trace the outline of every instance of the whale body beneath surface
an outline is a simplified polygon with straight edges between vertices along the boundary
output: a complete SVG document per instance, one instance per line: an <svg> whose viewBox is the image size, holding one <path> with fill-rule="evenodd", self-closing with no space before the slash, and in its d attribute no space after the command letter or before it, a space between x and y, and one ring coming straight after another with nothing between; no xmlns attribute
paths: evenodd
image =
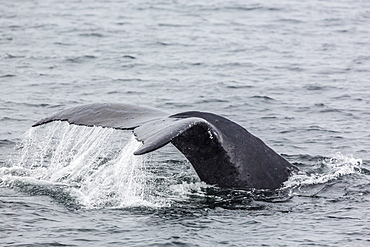
<svg viewBox="0 0 370 247"><path fill-rule="evenodd" d="M71 124L87 126L98 126L123 130L133 130L135 136L138 141L142 142L142 146L134 152L135 156L151 152L169 143L173 144L190 162L201 180L210 185L216 185L222 188L233 188L242 189L250 188L274 190L280 188L293 172L299 170L269 147L261 140L236 123L218 115L206 112L192 111L184 112L172 115L162 111L152 108L120 103L113 104L105 103L97 103L74 107L61 111L34 124L33 127L55 121L66 121Z"/></svg>

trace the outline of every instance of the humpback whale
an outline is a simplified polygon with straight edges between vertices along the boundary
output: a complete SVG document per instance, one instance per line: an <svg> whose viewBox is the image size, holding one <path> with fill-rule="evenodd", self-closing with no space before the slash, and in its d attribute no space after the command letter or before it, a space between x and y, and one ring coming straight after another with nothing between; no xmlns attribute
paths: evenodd
<svg viewBox="0 0 370 247"><path fill-rule="evenodd" d="M169 143L173 144L190 162L201 180L208 184L226 188L246 189L250 188L274 190L280 188L290 175L299 169L278 154L257 137L238 124L224 117L212 113L196 111L189 111L171 115L163 111L147 107L118 103L97 103L74 107L62 111L36 122L33 127L55 121L66 121L71 124L87 126L98 126L123 130L133 130L136 139L143 143L133 154L142 155L158 149Z"/></svg>

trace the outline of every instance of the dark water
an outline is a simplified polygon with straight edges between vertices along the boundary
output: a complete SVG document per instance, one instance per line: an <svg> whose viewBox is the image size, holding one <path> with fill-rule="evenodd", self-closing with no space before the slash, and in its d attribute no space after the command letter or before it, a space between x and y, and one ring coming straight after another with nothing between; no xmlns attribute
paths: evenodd
<svg viewBox="0 0 370 247"><path fill-rule="evenodd" d="M370 242L370 124L370 2L357 0L327 1L305 1L287 0L262 3L258 1L94 1L17 1L2 1L0 9L0 210L0 242L2 246L296 246L368 246ZM95 102L121 102L151 106L174 113L189 110L202 110L217 113L238 122L304 171L287 182L282 190L275 193L256 191L226 191L210 187L200 182L190 164L170 145L146 157L132 157L131 152L139 145L126 133L96 128L74 127L61 123L30 129L34 122L59 110L78 105Z"/></svg>

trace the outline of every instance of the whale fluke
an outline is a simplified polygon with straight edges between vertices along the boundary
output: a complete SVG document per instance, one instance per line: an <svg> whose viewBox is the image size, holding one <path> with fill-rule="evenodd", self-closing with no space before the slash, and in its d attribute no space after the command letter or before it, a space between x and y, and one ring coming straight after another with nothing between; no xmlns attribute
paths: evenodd
<svg viewBox="0 0 370 247"><path fill-rule="evenodd" d="M136 139L144 144L133 154L141 155L158 149L169 143L173 144L191 163L201 180L209 184L227 188L239 188L276 189L280 188L293 172L299 170L269 147L261 140L236 123L216 114L194 111L184 112L173 115L151 108L126 104L89 104L68 109L41 120L33 125L35 127L53 121L66 121L72 124L88 126L98 126L126 130L133 130Z"/></svg>
<svg viewBox="0 0 370 247"><path fill-rule="evenodd" d="M119 103L97 103L93 104L88 104L67 109L59 112L49 117L43 119L35 123L32 127L34 127L54 121L66 121L71 124L87 126L98 126L126 130L133 129L146 122L165 117L170 115L162 111L152 108Z"/></svg>

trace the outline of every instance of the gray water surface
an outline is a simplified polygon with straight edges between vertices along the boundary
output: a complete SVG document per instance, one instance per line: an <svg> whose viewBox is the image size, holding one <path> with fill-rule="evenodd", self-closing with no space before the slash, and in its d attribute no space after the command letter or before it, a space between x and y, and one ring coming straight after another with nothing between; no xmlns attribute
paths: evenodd
<svg viewBox="0 0 370 247"><path fill-rule="evenodd" d="M368 246L370 242L370 166L370 2L357 0L327 1L206 1L41 1L1 1L0 14L0 219L0 246L305 246ZM147 156L133 158L130 150L138 145L129 133L82 127L72 127L65 123L53 123L45 127L29 128L33 123L60 110L79 105L97 102L122 102L154 107L173 113L191 110L209 111L226 117L242 125L303 171L288 181L283 190L272 194L255 191L222 190L203 184L185 158L171 145Z"/></svg>

